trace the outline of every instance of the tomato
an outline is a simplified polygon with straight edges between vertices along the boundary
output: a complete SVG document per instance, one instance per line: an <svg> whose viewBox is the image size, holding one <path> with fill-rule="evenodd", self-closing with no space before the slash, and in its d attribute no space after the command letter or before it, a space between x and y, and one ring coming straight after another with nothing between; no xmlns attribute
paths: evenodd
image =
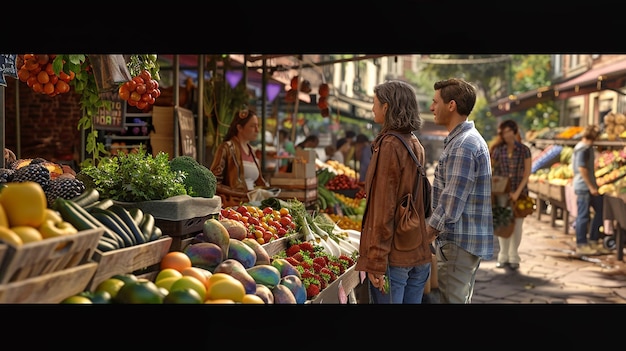
<svg viewBox="0 0 626 351"><path fill-rule="evenodd" d="M248 209L244 206L239 206L236 210L236 211L245 216L248 216L249 214L249 213Z"/></svg>
<svg viewBox="0 0 626 351"><path fill-rule="evenodd" d="M129 101L130 100L131 100L135 102L139 102L141 99L141 95L136 91L132 91L130 95Z"/></svg>
<svg viewBox="0 0 626 351"><path fill-rule="evenodd" d="M292 223L292 219L286 216L282 216L280 220L281 225L286 228L290 227L293 222Z"/></svg>
<svg viewBox="0 0 626 351"><path fill-rule="evenodd" d="M47 63L45 66L45 72L49 75L55 75L54 69L53 68L53 64L51 63Z"/></svg>
<svg viewBox="0 0 626 351"><path fill-rule="evenodd" d="M124 85L126 85L128 89L129 92L135 91L137 84L134 80L131 80L124 83Z"/></svg>
<svg viewBox="0 0 626 351"><path fill-rule="evenodd" d="M6 213L10 226L20 226L25 225L37 228L42 224L46 217L47 202L45 193L39 183L29 181L24 182L11 182L7 183L0 193L0 202Z"/></svg>
<svg viewBox="0 0 626 351"><path fill-rule="evenodd" d="M254 225L259 225L260 223L261 222L257 219L259 218L253 217L249 217L247 223Z"/></svg>
<svg viewBox="0 0 626 351"><path fill-rule="evenodd" d="M144 101L140 100L136 102L137 109L138 108L142 110L145 109L148 105L148 103Z"/></svg>
<svg viewBox="0 0 626 351"><path fill-rule="evenodd" d="M137 84L135 91L137 91L140 95L144 95L146 92L147 88L145 84L143 83L141 84Z"/></svg>
<svg viewBox="0 0 626 351"><path fill-rule="evenodd" d="M263 209L263 214L268 215L268 214L272 214L274 210L273 209L273 208L268 206Z"/></svg>
<svg viewBox="0 0 626 351"><path fill-rule="evenodd" d="M145 94L141 95L141 101L143 101L147 103L148 104L150 103L151 99L153 99L151 95L147 93L143 93ZM136 90L139 91L139 90L140 89Z"/></svg>
<svg viewBox="0 0 626 351"><path fill-rule="evenodd" d="M144 81L145 82L151 81L152 79L151 73L147 70L142 70L140 74L140 76Z"/></svg>
<svg viewBox="0 0 626 351"><path fill-rule="evenodd" d="M279 237L283 237L287 234L287 230L285 228L281 227L277 229L277 233L276 233Z"/></svg>
<svg viewBox="0 0 626 351"><path fill-rule="evenodd" d="M133 77L132 79L136 84L137 86L145 84L145 83L144 79L139 76L135 76L137 77Z"/></svg>
<svg viewBox="0 0 626 351"><path fill-rule="evenodd" d="M119 95L122 100L128 100L130 97L130 92L128 86L125 84L124 84L119 87L118 92Z"/></svg>

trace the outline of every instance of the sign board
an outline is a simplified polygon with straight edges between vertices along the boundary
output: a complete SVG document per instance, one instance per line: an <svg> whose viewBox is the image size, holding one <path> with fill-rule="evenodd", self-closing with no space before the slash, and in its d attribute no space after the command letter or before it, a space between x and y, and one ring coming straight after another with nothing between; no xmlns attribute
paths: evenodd
<svg viewBox="0 0 626 351"><path fill-rule="evenodd" d="M0 54L0 86L7 86L6 79L5 81L5 76L13 77L14 78L18 78L17 73L16 65L16 61L17 55L15 54Z"/></svg>
<svg viewBox="0 0 626 351"><path fill-rule="evenodd" d="M97 112L93 117L94 128L100 130L122 131L125 127L126 111L126 106L127 102L119 97L118 90L108 92L100 93L100 98L105 102L104 106L100 107Z"/></svg>
<svg viewBox="0 0 626 351"><path fill-rule="evenodd" d="M190 110L176 106L176 112L178 120L180 135L180 143L182 150L181 154L183 155L193 157L195 160L197 156L196 149L196 141L195 124L193 112Z"/></svg>

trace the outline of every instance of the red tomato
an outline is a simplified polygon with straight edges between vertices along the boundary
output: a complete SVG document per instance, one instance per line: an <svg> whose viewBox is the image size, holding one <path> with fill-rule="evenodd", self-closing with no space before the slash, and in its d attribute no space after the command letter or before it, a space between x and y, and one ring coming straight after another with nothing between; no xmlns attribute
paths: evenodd
<svg viewBox="0 0 626 351"><path fill-rule="evenodd" d="M152 80L152 78L151 73L147 70L142 70L140 74L140 76L144 81L145 82Z"/></svg>
<svg viewBox="0 0 626 351"><path fill-rule="evenodd" d="M260 224L260 220L259 222L258 218L252 216L248 218L248 223L256 226Z"/></svg>
<svg viewBox="0 0 626 351"><path fill-rule="evenodd" d="M136 84L139 85L145 84L145 83L144 79L139 76L135 76L137 77L133 77L132 80L135 81Z"/></svg>
<svg viewBox="0 0 626 351"><path fill-rule="evenodd" d="M286 216L282 216L280 220L281 225L286 228L289 228L293 222L292 222L291 218L290 218Z"/></svg>
<svg viewBox="0 0 626 351"><path fill-rule="evenodd" d="M133 80L131 80L124 83L128 89L129 92L131 92L135 90L137 85L137 83Z"/></svg>
<svg viewBox="0 0 626 351"><path fill-rule="evenodd" d="M266 215L268 214L272 214L273 212L273 208L268 206L263 209L263 213Z"/></svg>
<svg viewBox="0 0 626 351"><path fill-rule="evenodd" d="M277 229L277 233L276 233L278 237L283 237L287 234L287 230L285 228L281 227Z"/></svg>
<svg viewBox="0 0 626 351"><path fill-rule="evenodd" d="M143 84L137 84L136 90L140 95L144 95L145 94L147 89L146 85L142 83Z"/></svg>

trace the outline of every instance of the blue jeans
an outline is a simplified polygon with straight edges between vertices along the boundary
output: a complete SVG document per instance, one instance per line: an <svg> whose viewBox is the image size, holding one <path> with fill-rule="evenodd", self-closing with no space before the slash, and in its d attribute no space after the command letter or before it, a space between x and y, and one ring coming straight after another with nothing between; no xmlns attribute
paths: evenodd
<svg viewBox="0 0 626 351"><path fill-rule="evenodd" d="M389 277L390 293L383 294L380 290L369 283L370 297L370 302L374 304L388 304L392 303L403 304L421 304L425 286L430 274L431 262L419 266L411 267L389 267L388 271L386 275Z"/></svg>
<svg viewBox="0 0 626 351"><path fill-rule="evenodd" d="M577 202L576 232L576 239L577 245L587 244L588 240L595 241L599 240L600 233L599 229L603 223L603 199L602 195L593 196L588 192L584 192L580 193L576 192ZM593 208L595 213L590 227L589 226L591 214L590 213L590 208ZM589 237L587 240L587 232L589 232Z"/></svg>

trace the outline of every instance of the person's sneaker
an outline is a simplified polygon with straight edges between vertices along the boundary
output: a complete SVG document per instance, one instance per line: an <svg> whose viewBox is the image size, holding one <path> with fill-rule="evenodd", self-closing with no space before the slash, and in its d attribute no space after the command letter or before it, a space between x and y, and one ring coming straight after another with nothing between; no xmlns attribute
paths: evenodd
<svg viewBox="0 0 626 351"><path fill-rule="evenodd" d="M496 268L504 268L506 267L508 263L506 262L497 262L496 264Z"/></svg>
<svg viewBox="0 0 626 351"><path fill-rule="evenodd" d="M585 245L578 246L576 249L576 254L579 255L598 255L598 251L590 246L589 244L583 244Z"/></svg>
<svg viewBox="0 0 626 351"><path fill-rule="evenodd" d="M604 247L605 246L601 243L599 242L590 241L592 242L589 242L590 247L596 250L600 255L613 253L611 252L613 251L609 249Z"/></svg>
<svg viewBox="0 0 626 351"><path fill-rule="evenodd" d="M509 267L513 270L515 270L519 269L519 265L520 267L519 263L509 263Z"/></svg>

